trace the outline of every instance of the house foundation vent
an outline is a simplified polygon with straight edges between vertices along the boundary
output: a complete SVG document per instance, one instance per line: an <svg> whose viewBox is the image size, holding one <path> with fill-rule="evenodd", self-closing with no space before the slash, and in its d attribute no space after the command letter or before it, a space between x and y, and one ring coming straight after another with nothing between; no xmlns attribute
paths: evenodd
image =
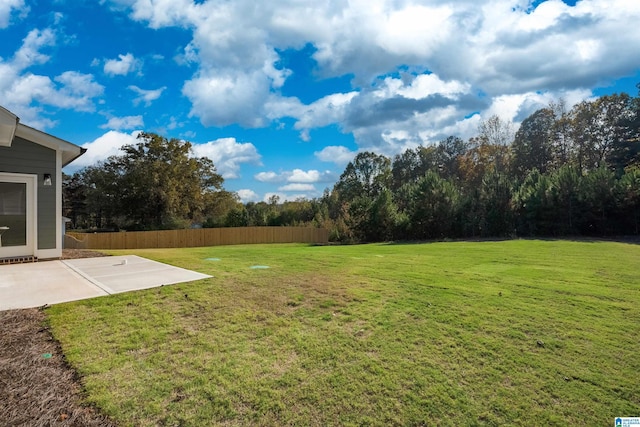
<svg viewBox="0 0 640 427"><path fill-rule="evenodd" d="M11 264L29 263L38 261L38 258L34 256L23 256L19 257L0 258L0 265Z"/></svg>

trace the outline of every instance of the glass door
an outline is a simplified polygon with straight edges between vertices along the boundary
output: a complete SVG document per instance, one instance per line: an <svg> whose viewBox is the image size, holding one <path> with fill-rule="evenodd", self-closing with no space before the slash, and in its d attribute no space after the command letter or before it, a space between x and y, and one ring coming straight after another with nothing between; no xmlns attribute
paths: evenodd
<svg viewBox="0 0 640 427"><path fill-rule="evenodd" d="M0 257L34 255L34 248L33 193L35 178L27 176L21 177L16 175L6 176L0 175Z"/></svg>

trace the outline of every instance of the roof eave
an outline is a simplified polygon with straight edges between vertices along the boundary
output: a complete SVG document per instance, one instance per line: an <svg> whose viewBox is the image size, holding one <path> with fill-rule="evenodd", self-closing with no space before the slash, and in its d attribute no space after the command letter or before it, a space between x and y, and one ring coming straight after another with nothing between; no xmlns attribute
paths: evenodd
<svg viewBox="0 0 640 427"><path fill-rule="evenodd" d="M19 123L19 118L14 114L8 110L0 106L0 146L5 147L10 147L14 138L17 127Z"/></svg>
<svg viewBox="0 0 640 427"><path fill-rule="evenodd" d="M64 167L79 157L86 152L85 148L79 146L46 133L30 127L23 124L19 123L14 135L38 144L54 150L62 152L62 166Z"/></svg>

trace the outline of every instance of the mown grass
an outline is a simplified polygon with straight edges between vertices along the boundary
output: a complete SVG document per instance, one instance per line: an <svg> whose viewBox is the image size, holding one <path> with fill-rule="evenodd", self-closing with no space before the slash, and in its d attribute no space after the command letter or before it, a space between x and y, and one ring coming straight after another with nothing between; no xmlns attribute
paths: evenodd
<svg viewBox="0 0 640 427"><path fill-rule="evenodd" d="M294 245L244 246L134 251L137 255L214 275L212 279L54 306L48 310L49 321L70 363L80 371L89 399L122 425L569 425L612 425L614 417L640 415L640 246L610 242L508 241L323 247ZM254 265L266 265L270 269L250 269Z"/></svg>

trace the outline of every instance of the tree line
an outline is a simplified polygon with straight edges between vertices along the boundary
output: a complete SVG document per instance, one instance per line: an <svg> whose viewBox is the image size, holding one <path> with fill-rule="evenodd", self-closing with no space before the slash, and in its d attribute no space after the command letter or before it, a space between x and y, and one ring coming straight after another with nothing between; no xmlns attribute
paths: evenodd
<svg viewBox="0 0 640 427"><path fill-rule="evenodd" d="M452 136L432 146L410 149L392 158L370 152L359 153L347 166L333 190L325 195L324 202L329 208L328 223L332 225L335 237L360 241L377 241L395 239L425 239L522 236L593 236L638 234L640 230L640 99L622 93L581 102L568 110L562 101L538 110L525 119L514 135L509 124L494 116L480 125L478 135L466 141Z"/></svg>
<svg viewBox="0 0 640 427"><path fill-rule="evenodd" d="M640 98L621 93L581 102L570 109L561 101L538 110L525 119L515 134L508 123L495 116L481 123L477 135L466 141L452 135L434 145L409 149L391 158L374 152L361 152L348 164L334 187L317 199L280 202L276 196L265 202L241 204L235 195L222 189L223 181L209 160L190 157L190 143L143 133L140 144L123 148L124 154L83 170L67 178L65 213L79 227L140 229L187 227L196 223L204 226L311 225L329 228L332 241L370 241L522 236L627 235L640 233Z"/></svg>
<svg viewBox="0 0 640 427"><path fill-rule="evenodd" d="M193 157L191 143L177 139L170 139L151 133L142 133L138 135L139 143L122 147L122 154L111 156L95 165L87 167L71 175L65 175L63 185L63 214L70 219L72 228L88 230L144 230L186 228L205 221L213 215L238 202L235 195L224 190L222 176L217 173L214 165L210 159Z"/></svg>

